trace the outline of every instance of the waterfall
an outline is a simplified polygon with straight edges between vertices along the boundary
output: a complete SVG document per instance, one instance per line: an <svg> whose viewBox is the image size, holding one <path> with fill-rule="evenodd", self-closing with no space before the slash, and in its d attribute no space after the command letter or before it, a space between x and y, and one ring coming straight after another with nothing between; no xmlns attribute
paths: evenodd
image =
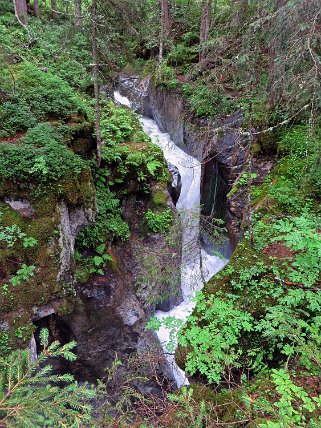
<svg viewBox="0 0 321 428"><path fill-rule="evenodd" d="M200 247L199 235L200 215L201 164L198 160L184 152L172 142L169 135L161 132L155 121L146 117L140 117L140 122L145 133L150 137L152 142L161 148L166 160L177 167L181 176L182 186L181 193L176 206L179 213L182 226L182 250L181 283L183 301L168 312L156 311L155 316L160 320L169 317L175 317L184 323L195 307L194 297L196 292L202 289L204 283L225 266L227 260L217 256L208 250ZM159 339L165 352L167 360L170 364L178 387L188 383L186 375L176 364L174 354L168 353L167 346L170 340L170 331L163 325L157 333ZM131 107L130 100L116 91L113 96L117 103Z"/></svg>

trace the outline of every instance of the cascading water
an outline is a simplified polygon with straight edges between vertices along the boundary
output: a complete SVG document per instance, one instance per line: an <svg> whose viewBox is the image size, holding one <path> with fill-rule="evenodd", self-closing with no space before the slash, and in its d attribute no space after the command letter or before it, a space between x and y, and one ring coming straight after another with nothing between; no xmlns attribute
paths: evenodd
<svg viewBox="0 0 321 428"><path fill-rule="evenodd" d="M198 160L187 154L173 143L168 134L161 132L155 121L146 117L141 117L140 122L145 133L150 137L152 142L161 148L167 161L177 167L181 176L182 186L180 196L176 206L179 212L182 226L182 250L181 283L183 301L168 312L156 311L155 316L160 320L169 317L175 317L184 323L193 310L195 303L193 299L196 292L202 289L205 281L209 279L216 273L225 266L228 261L200 248L199 237L200 211L201 165ZM166 354L167 359L170 364L178 387L188 383L185 373L176 365L174 354L168 352L167 347L170 340L170 330L163 326L156 332ZM116 91L113 96L117 103L131 107L131 101Z"/></svg>

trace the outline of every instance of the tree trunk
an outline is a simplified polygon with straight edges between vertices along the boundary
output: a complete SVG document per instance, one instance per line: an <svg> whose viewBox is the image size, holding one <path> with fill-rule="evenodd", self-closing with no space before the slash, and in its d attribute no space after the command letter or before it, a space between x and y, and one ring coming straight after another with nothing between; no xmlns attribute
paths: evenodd
<svg viewBox="0 0 321 428"><path fill-rule="evenodd" d="M236 0L236 2L235 7L237 8L236 19L236 25L240 25L246 21L246 19L248 11L248 0Z"/></svg>
<svg viewBox="0 0 321 428"><path fill-rule="evenodd" d="M210 20L210 29L213 29L214 28L214 24L216 15L217 7L217 0L214 0L213 8L212 8Z"/></svg>
<svg viewBox="0 0 321 428"><path fill-rule="evenodd" d="M38 0L34 0L34 13L36 17L39 17L40 15L39 5L39 1Z"/></svg>
<svg viewBox="0 0 321 428"><path fill-rule="evenodd" d="M54 20L57 16L57 0L51 0L52 18L53 16Z"/></svg>
<svg viewBox="0 0 321 428"><path fill-rule="evenodd" d="M170 37L171 29L170 17L169 10L169 1L167 0L161 0L161 19L162 23L161 24L163 28L163 34L165 38L169 38Z"/></svg>
<svg viewBox="0 0 321 428"><path fill-rule="evenodd" d="M81 0L75 0L74 7L75 5L75 26L79 28L79 26L80 28L82 23L81 14Z"/></svg>
<svg viewBox="0 0 321 428"><path fill-rule="evenodd" d="M253 127L253 108L252 101L250 101L249 106L249 137L247 159L247 163L245 171L246 171L246 203L245 214L249 237L251 247L253 248L254 244L253 222L252 219L252 199L251 195L252 181L253 159L253 132L252 125Z"/></svg>
<svg viewBox="0 0 321 428"><path fill-rule="evenodd" d="M201 17L200 34L200 49L199 60L200 62L204 60L205 59L206 53L205 45L208 40L209 33L211 20L211 16L212 0L202 0L202 13Z"/></svg>
<svg viewBox="0 0 321 428"><path fill-rule="evenodd" d="M92 0L92 46L93 68L94 90L95 101L96 123L96 132L97 150L96 163L99 168L101 161L101 140L100 117L100 112L99 95L98 72L98 65L97 44L97 40L96 17L96 0Z"/></svg>
<svg viewBox="0 0 321 428"><path fill-rule="evenodd" d="M169 11L169 1L167 0L161 0L161 13L160 32L159 51L158 74L158 82L159 84L162 80L162 67L163 59L164 41L170 37L171 29Z"/></svg>
<svg viewBox="0 0 321 428"><path fill-rule="evenodd" d="M15 15L20 23L23 25L27 25L28 24L27 9L27 4L26 0L14 0Z"/></svg>
<svg viewBox="0 0 321 428"><path fill-rule="evenodd" d="M158 83L161 83L162 77L162 72L163 54L163 30L161 29L160 39L159 48L159 53L158 70Z"/></svg>

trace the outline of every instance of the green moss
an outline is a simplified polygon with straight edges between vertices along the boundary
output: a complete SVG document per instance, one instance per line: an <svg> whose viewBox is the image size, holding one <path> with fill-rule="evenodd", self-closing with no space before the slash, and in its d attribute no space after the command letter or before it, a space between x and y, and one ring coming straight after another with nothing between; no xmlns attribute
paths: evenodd
<svg viewBox="0 0 321 428"><path fill-rule="evenodd" d="M255 142L252 147L252 154L255 156L259 154L260 152L261 154L262 149L260 144L257 142Z"/></svg>
<svg viewBox="0 0 321 428"><path fill-rule="evenodd" d="M229 193L227 194L227 198L230 198L238 192L240 188L238 185L234 185L236 186L233 186Z"/></svg>
<svg viewBox="0 0 321 428"><path fill-rule="evenodd" d="M162 189L158 189L158 188L152 191L152 200L153 204L156 209L163 210L167 208L167 202L166 204L167 198L167 196L164 190Z"/></svg>
<svg viewBox="0 0 321 428"><path fill-rule="evenodd" d="M241 388L236 388L219 392L218 392L207 386L202 384L192 384L189 388L193 390L192 397L198 405L203 402L206 402L208 411L212 411L209 409L214 409L213 416L223 423L229 423L240 419L240 411L244 406L243 396L244 392Z"/></svg>
<svg viewBox="0 0 321 428"><path fill-rule="evenodd" d="M108 268L112 270L112 271L116 271L117 269L117 259L111 248L110 247L107 251L107 252L111 258L107 263Z"/></svg>
<svg viewBox="0 0 321 428"><path fill-rule="evenodd" d="M61 285L56 281L60 266L59 258L60 250L57 241L59 235L58 226L60 219L59 213L57 209L57 198L49 194L47 197L32 200L32 205L35 210L35 215L31 218L25 218L6 204L2 202L0 204L0 210L2 213L2 225L9 227L15 225L27 236L36 239L36 245L25 248L22 240L17 240L13 247L4 249L1 253L0 258L0 268L4 275L8 277L15 274L17 270L23 264L30 266L35 266L34 275L29 278L28 281L23 281L17 286L9 285L10 294L1 296L0 309L0 314L7 314L16 307L29 313L35 305L38 306L47 303L54 294L61 292ZM20 192L21 197L24 192Z"/></svg>
<svg viewBox="0 0 321 428"><path fill-rule="evenodd" d="M178 366L183 370L185 370L186 366L186 362L188 351L188 349L179 345L178 345L175 351L175 361Z"/></svg>
<svg viewBox="0 0 321 428"><path fill-rule="evenodd" d="M89 267L88 267L81 264L79 265L78 265L75 271L75 275L77 283L79 284L83 284L87 283L90 278L91 275Z"/></svg>
<svg viewBox="0 0 321 428"><path fill-rule="evenodd" d="M56 209L58 201L58 196L55 192L51 191L52 192L48 191L47 193L39 195L38 197L32 199L32 205L34 208L36 212L36 217L39 218L50 217L55 216L56 218ZM25 194L24 198L28 198L28 195Z"/></svg>
<svg viewBox="0 0 321 428"><path fill-rule="evenodd" d="M59 307L57 311L58 316L62 316L70 314L73 310L75 306L75 301L70 299L69 300L65 300Z"/></svg>
<svg viewBox="0 0 321 428"><path fill-rule="evenodd" d="M10 345L13 349L24 348L28 347L30 339L32 334L35 330L35 326L30 322L30 318L27 312L19 310L19 312L15 312L10 318L9 323L10 327L8 332L7 332L9 340Z"/></svg>
<svg viewBox="0 0 321 428"><path fill-rule="evenodd" d="M24 226L25 222L23 218L19 213L10 207L10 206L3 202L0 202L0 211L2 214L2 224L6 226L11 226L15 224L20 227Z"/></svg>
<svg viewBox="0 0 321 428"><path fill-rule="evenodd" d="M154 61L151 58L144 63L144 65L143 69L140 75L142 78L149 77L150 77L151 74L153 74L153 71L155 67Z"/></svg>
<svg viewBox="0 0 321 428"><path fill-rule="evenodd" d="M68 123L68 128L65 134L64 142L71 148L73 152L77 154L86 159L90 158L96 149L96 142L93 136L94 130L93 123L85 121L79 123Z"/></svg>
<svg viewBox="0 0 321 428"><path fill-rule="evenodd" d="M79 175L75 177L71 176L66 176L60 181L59 186L59 192L62 197L70 204L74 206L79 205L89 206L93 207L95 198L95 189L90 169L89 168L82 171Z"/></svg>
<svg viewBox="0 0 321 428"><path fill-rule="evenodd" d="M254 249L250 247L249 242L245 240L238 245L231 258L228 264L216 275L209 280L205 286L204 290L205 294L212 294L223 290L228 291L229 289L229 284L233 281L238 281L240 274L243 270L251 267L257 263L258 257Z"/></svg>

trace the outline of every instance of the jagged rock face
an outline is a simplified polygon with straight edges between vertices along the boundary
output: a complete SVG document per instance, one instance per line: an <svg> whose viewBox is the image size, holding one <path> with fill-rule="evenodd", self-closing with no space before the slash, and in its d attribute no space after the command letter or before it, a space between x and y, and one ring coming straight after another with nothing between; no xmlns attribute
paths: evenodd
<svg viewBox="0 0 321 428"><path fill-rule="evenodd" d="M7 198L9 199L5 199L5 203L9 205L13 209L19 213L22 217L31 218L35 215L35 211L31 204L28 200L22 199L11 199Z"/></svg>
<svg viewBox="0 0 321 428"><path fill-rule="evenodd" d="M173 165L169 162L167 162L168 168L172 179L171 184L169 187L169 192L172 198L174 204L176 205L177 202L180 196L182 185L182 183L181 176L177 167Z"/></svg>
<svg viewBox="0 0 321 428"><path fill-rule="evenodd" d="M117 84L121 90L131 101L133 110L134 110L148 117L153 117L153 111L150 104L149 89L149 78L142 79L136 75L129 76L119 76Z"/></svg>
<svg viewBox="0 0 321 428"><path fill-rule="evenodd" d="M104 375L106 367L110 367L116 357L125 361L131 354L140 353L152 348L159 349L159 343L157 337L150 331L145 330L146 324L155 309L159 297L164 291L164 281L160 276L154 282L144 281L144 264L149 262L151 254L157 254L157 269L164 267L171 263L174 267L177 279L176 286L177 296L173 296L173 290L169 290L171 295L164 304L169 308L181 301L180 288L180 244L176 243L175 247L167 247L164 235L156 234L142 236L140 232L142 221L142 215L150 201L138 201L133 193L123 204L123 216L129 222L132 234L130 239L126 242L110 245L108 250L114 261L113 267L106 270L104 276L93 276L89 282L78 287L78 296L75 308L70 314L59 317L57 323L62 322L69 330L70 338L77 342L77 367L81 366L80 373L82 377L100 377ZM174 209L168 193L167 195L167 205Z"/></svg>
<svg viewBox="0 0 321 428"><path fill-rule="evenodd" d="M66 283L73 282L73 277L71 269L73 258L75 242L77 234L83 227L93 224L96 212L96 207L87 207L83 206L75 207L69 207L66 202L62 202L59 207L60 219L59 229L60 235L59 239L60 253L60 267L57 278L60 283L62 281Z"/></svg>
<svg viewBox="0 0 321 428"><path fill-rule="evenodd" d="M77 343L77 350L78 364L88 368L91 374L101 378L104 374L104 369L110 366L116 357L122 360L126 359L132 354L149 346L158 345L152 334L145 331L146 323L152 312L151 308L146 307L137 299L134 284L134 277L130 270L133 254L133 242L128 243L112 249L117 261L117 269L113 272L107 271L104 276L95 276L86 284L79 288L77 305L72 313L61 318L72 332L72 337Z"/></svg>

